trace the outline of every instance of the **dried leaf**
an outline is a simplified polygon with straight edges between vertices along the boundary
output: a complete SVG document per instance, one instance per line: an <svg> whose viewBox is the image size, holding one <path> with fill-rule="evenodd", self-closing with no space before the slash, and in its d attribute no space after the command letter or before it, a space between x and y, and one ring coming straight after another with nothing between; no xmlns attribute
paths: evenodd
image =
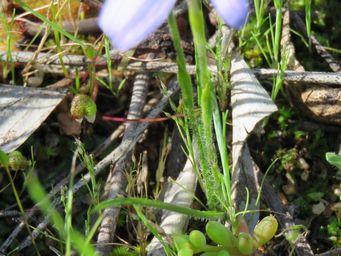
<svg viewBox="0 0 341 256"><path fill-rule="evenodd" d="M12 86L0 85L0 148L5 152L11 152L20 146L44 121L65 96L65 91L55 91L29 88L18 86Z"/></svg>
<svg viewBox="0 0 341 256"><path fill-rule="evenodd" d="M238 211L244 210L247 199L246 187L249 192L249 204L248 209L259 209L255 204L258 191L258 182L255 173L256 166L251 157L246 141L249 135L263 119L277 110L276 106L272 101L268 94L255 77L244 60L239 55L235 54L232 59L231 66L231 82L232 90L231 95L233 131L233 138L232 159L233 165L232 188L233 195ZM258 220L258 215L254 213L253 217L247 219L251 231Z"/></svg>
<svg viewBox="0 0 341 256"><path fill-rule="evenodd" d="M187 160L184 169L180 173L176 181L169 183L166 189L164 200L164 202L170 203L186 207L190 207L192 203L195 190L197 182L197 178L194 172L191 160ZM188 220L188 216L179 213L167 211L163 211L162 214L160 227L164 230L165 234L170 235L182 233L185 228L187 224ZM148 256L155 255L165 255L160 242L154 237L148 247Z"/></svg>

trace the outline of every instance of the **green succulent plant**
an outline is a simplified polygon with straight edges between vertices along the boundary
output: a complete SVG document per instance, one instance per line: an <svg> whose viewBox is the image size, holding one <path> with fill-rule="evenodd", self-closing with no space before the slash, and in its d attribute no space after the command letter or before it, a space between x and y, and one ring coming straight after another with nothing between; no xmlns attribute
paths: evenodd
<svg viewBox="0 0 341 256"><path fill-rule="evenodd" d="M252 255L257 248L272 239L276 232L278 227L278 223L274 216L270 215L262 219L256 226L253 232L254 236L252 236L248 233L240 232L236 237L230 229L219 222L215 221L210 221L207 223L205 228L207 237L217 245L211 245L207 244L206 237L204 233L198 230L194 230L188 235L184 234L180 234L173 236L173 241L179 256L190 256L194 255L209 256L235 256Z"/></svg>

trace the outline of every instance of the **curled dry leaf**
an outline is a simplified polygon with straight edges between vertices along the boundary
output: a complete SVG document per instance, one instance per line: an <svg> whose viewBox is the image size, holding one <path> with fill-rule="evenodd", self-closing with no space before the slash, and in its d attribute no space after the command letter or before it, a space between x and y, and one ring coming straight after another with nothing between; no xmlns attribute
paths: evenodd
<svg viewBox="0 0 341 256"><path fill-rule="evenodd" d="M184 168L180 173L176 181L171 182L167 184L164 200L165 202L186 207L190 207L192 203L197 181L196 175L193 169L192 162L188 159ZM182 233L185 228L187 224L188 220L188 216L174 212L167 211L163 211L162 214L160 227L164 230L165 234L170 235ZM158 255L165 255L164 251L160 242L154 237L150 243L147 248L149 256Z"/></svg>
<svg viewBox="0 0 341 256"><path fill-rule="evenodd" d="M17 148L40 126L60 102L61 102L65 95L65 91L58 91L35 89L25 87L0 85L0 149L6 152L11 152Z"/></svg>
<svg viewBox="0 0 341 256"><path fill-rule="evenodd" d="M239 55L234 54L232 58L231 67L231 83L232 89L231 94L233 133L233 137L232 160L233 164L232 185L232 193L236 204L237 210L244 210L247 198L246 187L249 192L249 210L258 210L255 206L255 202L258 192L258 181L255 175L256 166L251 157L246 141L250 133L254 131L258 124L265 118L277 110L276 106L273 102L268 94L258 81L244 60ZM251 218L247 219L251 231L258 221L258 214L254 214Z"/></svg>

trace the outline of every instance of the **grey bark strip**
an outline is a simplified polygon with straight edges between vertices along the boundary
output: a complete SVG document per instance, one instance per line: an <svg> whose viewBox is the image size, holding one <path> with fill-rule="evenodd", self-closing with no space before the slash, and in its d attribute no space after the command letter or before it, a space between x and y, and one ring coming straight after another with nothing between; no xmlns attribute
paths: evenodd
<svg viewBox="0 0 341 256"><path fill-rule="evenodd" d="M281 49L281 59L283 59L288 58L288 62L287 65L288 69L301 72L304 72L305 70L304 68L297 59L295 53L295 48L293 43L292 42L291 38L290 23L290 19L291 13L289 10L289 0L286 4L286 8L283 15L283 23L281 37L281 45L283 46Z"/></svg>
<svg viewBox="0 0 341 256"><path fill-rule="evenodd" d="M136 130L135 137L128 141L122 143L98 163L96 164L95 169L95 175L100 174L107 167L112 163L115 163L122 157L130 151L141 137L144 131L149 125L146 121L137 125ZM168 104L169 99L179 90L178 83L173 79L169 84L168 90L157 105L151 111L146 118L155 118L162 112L164 107ZM0 253L6 253L7 250L24 226L23 222L20 222L18 226L14 229L10 236L4 241L0 248ZM73 189L73 193L76 193L90 181L90 174L88 173L83 176L83 178L76 183ZM36 237L40 235L42 230L44 230L49 222L48 215L44 219L32 233L32 237ZM68 183L68 178L66 178L57 185L49 194L54 195L60 192L60 187ZM25 248L31 244L31 238L27 237L15 250L20 251ZM60 205L60 198L55 198L52 203L55 208ZM28 218L32 216L34 211L32 213L28 214ZM33 208L37 209L39 205L35 205ZM83 168L80 164L79 169Z"/></svg>
<svg viewBox="0 0 341 256"><path fill-rule="evenodd" d="M50 65L48 64L55 65L61 65L60 59L59 59L57 54L45 53L40 53L24 51L18 52L11 52L12 62L20 64L25 64L31 62L36 55L35 64ZM62 55L62 60L65 65L76 66L82 66L86 67L92 60L83 55ZM118 51L112 51L111 58L113 60L119 59L122 57ZM6 63L7 59L7 52L4 51L0 51L0 60ZM106 65L106 60L104 55L98 61L98 66Z"/></svg>
<svg viewBox="0 0 341 256"><path fill-rule="evenodd" d="M341 85L341 75L337 73L331 72L325 72L309 71L305 72L297 71L284 71L284 80L288 82L299 82L298 86L301 84L305 84L309 83L314 84ZM139 71L144 70L147 72L153 72L176 73L178 72L177 63L162 62L132 62L127 66L127 70L135 71ZM274 76L276 76L278 72L276 69L263 69L250 69L248 70L259 78L259 79L272 80ZM196 67L193 65L187 65L186 68L190 75L196 75ZM210 65L209 68L214 75L217 71L217 70L215 65Z"/></svg>
<svg viewBox="0 0 341 256"><path fill-rule="evenodd" d="M341 84L341 74L333 72L325 72L307 71L303 72L299 71L290 71L288 70L284 72L284 81L290 83L297 83L289 86L300 86L308 84L325 85L334 85L340 88ZM274 69L253 69L252 72L260 79L272 80L273 76L274 76L279 72Z"/></svg>
<svg viewBox="0 0 341 256"><path fill-rule="evenodd" d="M110 172L106 181L105 192L107 195L106 199L113 199L119 196L123 196L127 183L126 172L131 164L132 150L130 150L127 154L118 161L115 166ZM113 241L120 209L120 207L109 207L104 210L103 215L104 216L100 227L97 239L97 251L100 255L105 256L109 254L112 249L111 244ZM144 107L148 91L150 80L150 76L143 74L138 74L135 78L129 111L127 119L134 119L141 118L143 113L143 107ZM139 123L131 122L126 123L126 127L122 141L123 143L132 139L135 137L135 130Z"/></svg>

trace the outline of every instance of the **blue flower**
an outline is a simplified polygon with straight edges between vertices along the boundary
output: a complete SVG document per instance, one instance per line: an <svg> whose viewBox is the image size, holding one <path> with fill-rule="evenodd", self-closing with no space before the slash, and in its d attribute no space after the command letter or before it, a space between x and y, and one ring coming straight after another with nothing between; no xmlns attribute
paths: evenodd
<svg viewBox="0 0 341 256"><path fill-rule="evenodd" d="M165 21L176 2L176 0L105 0L100 13L99 20L99 26L109 38L114 46L120 50L125 51L135 46L145 39ZM248 11L248 0L211 0L211 1L217 12L227 24L234 28L240 28L245 24Z"/></svg>

